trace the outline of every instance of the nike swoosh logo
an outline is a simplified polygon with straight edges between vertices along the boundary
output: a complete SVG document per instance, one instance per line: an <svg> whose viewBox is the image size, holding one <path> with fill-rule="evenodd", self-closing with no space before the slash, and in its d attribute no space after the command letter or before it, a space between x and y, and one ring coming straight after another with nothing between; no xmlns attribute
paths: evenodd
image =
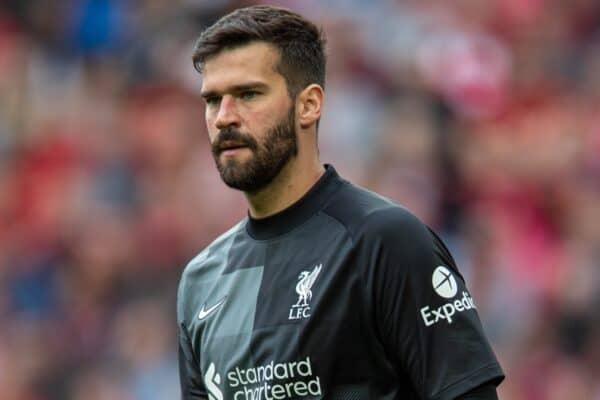
<svg viewBox="0 0 600 400"><path fill-rule="evenodd" d="M202 307L198 315L198 317L201 321L207 317L211 314L223 304L227 298L227 296L225 296L215 304L208 308L204 308L206 307L206 303L202 305Z"/></svg>

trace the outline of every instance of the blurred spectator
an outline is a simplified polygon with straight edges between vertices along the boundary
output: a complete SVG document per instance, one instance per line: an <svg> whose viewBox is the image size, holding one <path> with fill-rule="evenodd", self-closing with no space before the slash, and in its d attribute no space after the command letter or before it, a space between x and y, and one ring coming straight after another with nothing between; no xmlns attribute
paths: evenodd
<svg viewBox="0 0 600 400"><path fill-rule="evenodd" d="M401 1L281 1L275 3L301 10L322 22L329 44L326 110L319 132L323 159L336 165L342 174L407 206L443 235L471 286L487 330L508 377L500 389L501 398L511 400L600 399L600 315L595 311L600 304L600 56L600 3L594 0ZM4 1L0 7L0 324L0 384L3 400L98 399L148 400L178 398L174 305L175 289L183 265L217 235L246 214L242 196L223 186L212 164L198 91L202 82L191 66L190 50L201 29L231 9L258 1L143 0Z"/></svg>

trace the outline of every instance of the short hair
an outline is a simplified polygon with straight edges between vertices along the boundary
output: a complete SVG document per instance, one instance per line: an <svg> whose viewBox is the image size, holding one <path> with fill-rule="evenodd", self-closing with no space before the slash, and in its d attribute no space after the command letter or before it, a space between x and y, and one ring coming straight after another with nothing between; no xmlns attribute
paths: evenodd
<svg viewBox="0 0 600 400"><path fill-rule="evenodd" d="M325 38L322 30L299 14L287 9L264 5L257 5L236 10L226 15L202 32L195 45L192 57L195 69L202 73L204 63L209 59L224 50L236 48L254 42L265 42L275 46L279 52L280 60L275 67L277 72L284 77L290 97L295 98L298 93L310 84L317 84L324 88L326 63L325 49Z"/></svg>

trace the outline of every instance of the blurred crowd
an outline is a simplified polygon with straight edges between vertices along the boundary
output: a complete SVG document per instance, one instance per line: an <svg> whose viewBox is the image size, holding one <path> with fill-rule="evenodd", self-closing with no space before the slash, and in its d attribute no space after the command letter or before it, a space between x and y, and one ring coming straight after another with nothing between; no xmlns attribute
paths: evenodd
<svg viewBox="0 0 600 400"><path fill-rule="evenodd" d="M499 390L503 400L600 400L600 56L600 2L593 0L458 0L454 1L384 0L291 0L270 2L300 11L323 26L329 42L325 113L319 130L322 160L333 164L343 176L403 203L443 236L468 282L488 334L508 377ZM230 10L257 2L219 0L3 0L0 11L0 398L8 400L159 400L179 398L175 330L175 291L182 268L200 249L246 214L244 197L221 184L210 154L199 91L202 79L191 66L191 48L202 29Z"/></svg>

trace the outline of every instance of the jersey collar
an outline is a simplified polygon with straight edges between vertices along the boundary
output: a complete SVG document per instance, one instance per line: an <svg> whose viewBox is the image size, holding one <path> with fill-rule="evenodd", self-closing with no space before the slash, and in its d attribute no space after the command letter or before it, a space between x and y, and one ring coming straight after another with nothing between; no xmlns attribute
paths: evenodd
<svg viewBox="0 0 600 400"><path fill-rule="evenodd" d="M247 233L253 238L259 240L268 240L284 234L294 229L322 209L331 195L339 186L343 181L339 176L333 166L325 164L325 172L307 193L297 201L287 208L269 217L258 219L254 219L248 213L246 227Z"/></svg>

